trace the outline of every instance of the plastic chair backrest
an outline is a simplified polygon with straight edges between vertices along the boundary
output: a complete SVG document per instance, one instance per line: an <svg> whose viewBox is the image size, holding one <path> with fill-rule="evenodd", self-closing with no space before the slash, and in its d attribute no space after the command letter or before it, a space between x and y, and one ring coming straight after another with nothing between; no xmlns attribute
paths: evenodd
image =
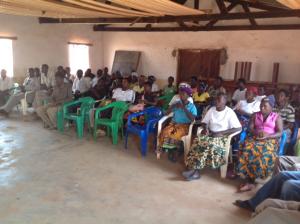
<svg viewBox="0 0 300 224"><path fill-rule="evenodd" d="M279 149L278 154L280 156L285 155L285 147L287 139L287 136L286 131L283 131L282 134L279 145Z"/></svg>
<svg viewBox="0 0 300 224"><path fill-rule="evenodd" d="M161 109L157 107L148 107L150 108L146 108L144 111L146 118L146 120L154 119L158 119L162 117L162 113L163 114Z"/></svg>
<svg viewBox="0 0 300 224"><path fill-rule="evenodd" d="M289 145L292 147L294 147L297 141L298 133L299 125L299 121L295 121L293 131L293 135L292 133L291 139Z"/></svg>
<svg viewBox="0 0 300 224"><path fill-rule="evenodd" d="M122 115L128 110L128 104L124 102L120 101L116 101L118 102L114 102L110 104L113 107L111 119L114 120L122 119Z"/></svg>
<svg viewBox="0 0 300 224"><path fill-rule="evenodd" d="M76 105L80 106L80 113L77 115L82 115L86 113L86 112L90 110L91 106L93 106L95 101L93 98L89 97L82 97L84 98L80 98L77 100L72 102L72 105ZM68 110L65 110L64 113L65 115L68 114Z"/></svg>
<svg viewBox="0 0 300 224"><path fill-rule="evenodd" d="M159 100L163 100L164 102L162 106L163 109L166 110L168 109L170 101L171 101L175 94L166 94L168 95L164 95L159 98Z"/></svg>

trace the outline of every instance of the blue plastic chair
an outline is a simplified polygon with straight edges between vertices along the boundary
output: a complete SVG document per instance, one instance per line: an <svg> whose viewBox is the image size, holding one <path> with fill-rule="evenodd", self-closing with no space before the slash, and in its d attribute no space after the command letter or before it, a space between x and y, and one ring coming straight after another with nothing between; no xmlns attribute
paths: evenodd
<svg viewBox="0 0 300 224"><path fill-rule="evenodd" d="M300 127L299 121L295 121L293 131L290 142L288 145L287 149L290 153L294 153L294 146L295 146L297 142L298 133L299 125Z"/></svg>
<svg viewBox="0 0 300 224"><path fill-rule="evenodd" d="M146 156L147 152L147 148L148 138L149 134L157 132L156 131L156 125L157 123L163 115L162 111L160 108L154 107L150 107L148 108L147 108L143 111L136 113L131 114L128 116L126 133L125 136L125 147L127 150L128 137L129 133L139 135L140 139L141 149L142 156ZM141 116L145 116L145 124L143 125L136 124L132 123L132 119L140 117Z"/></svg>
<svg viewBox="0 0 300 224"><path fill-rule="evenodd" d="M286 155L285 154L285 147L287 139L287 135L285 131L283 131L282 134L280 141L279 149L278 152L278 156ZM240 135L240 139L239 143L243 143L245 140L247 136L247 131L245 130L243 130Z"/></svg>

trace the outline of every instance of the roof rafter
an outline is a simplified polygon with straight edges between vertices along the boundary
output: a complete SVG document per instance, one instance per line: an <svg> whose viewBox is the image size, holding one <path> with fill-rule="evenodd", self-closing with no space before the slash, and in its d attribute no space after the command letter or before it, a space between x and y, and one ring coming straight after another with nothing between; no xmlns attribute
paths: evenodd
<svg viewBox="0 0 300 224"><path fill-rule="evenodd" d="M130 28L124 27L112 27L94 26L94 31L101 31L122 32L146 32L144 31L153 32L161 32L192 31L196 32L197 31L231 31L252 30L299 30L300 28L300 24L281 24L279 25L258 25L254 27L251 25L236 25L218 26L214 26L210 28L206 28L205 26L185 27L153 27L149 28L139 27Z"/></svg>
<svg viewBox="0 0 300 224"><path fill-rule="evenodd" d="M257 24L253 16L251 15L249 7L247 3L243 3L245 4L242 4L242 6L245 12L248 13L249 13L249 20L251 25L253 26L257 26Z"/></svg>
<svg viewBox="0 0 300 224"><path fill-rule="evenodd" d="M183 22L187 22L195 20L198 21L209 21L217 19L218 20L232 20L249 19L249 15L250 16L256 19L273 18L278 18L299 17L300 15L300 9L294 10L272 11L268 11L248 12L250 13L242 12L222 14L216 13L218 14L209 14L181 16L174 16L152 17L143 17L135 23L169 23L181 21ZM39 18L39 23L126 23L131 23L138 18L135 17L133 18L64 18L60 19L46 18Z"/></svg>

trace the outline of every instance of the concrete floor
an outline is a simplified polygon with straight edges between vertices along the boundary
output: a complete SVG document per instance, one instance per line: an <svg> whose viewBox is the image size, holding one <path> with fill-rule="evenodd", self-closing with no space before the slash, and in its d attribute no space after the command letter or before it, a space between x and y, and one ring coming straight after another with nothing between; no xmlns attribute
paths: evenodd
<svg viewBox="0 0 300 224"><path fill-rule="evenodd" d="M136 139L131 139L129 150L125 151L121 142L116 146L112 145L110 139L104 137L95 142L91 139L78 140L72 130L62 135L55 131L45 130L39 121L28 122L12 119L0 120L0 223L45 224L71 224L128 223L172 223L187 224L198 223L246 223L250 218L250 213L232 206L232 202L239 198L246 199L252 194L235 194L237 181L221 180L218 171L204 170L201 180L193 182L184 182L180 176L183 167L181 163L174 164L164 159L157 161L152 151L145 159L141 159Z"/></svg>

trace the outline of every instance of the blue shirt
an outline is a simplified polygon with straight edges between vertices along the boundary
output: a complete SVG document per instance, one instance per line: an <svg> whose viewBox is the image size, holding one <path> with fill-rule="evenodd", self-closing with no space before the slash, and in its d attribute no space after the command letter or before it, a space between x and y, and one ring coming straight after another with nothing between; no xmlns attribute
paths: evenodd
<svg viewBox="0 0 300 224"><path fill-rule="evenodd" d="M192 122L188 117L184 111L183 109L175 108L174 107L173 112L174 113L172 121L176 123L183 124L191 123ZM197 116L197 110L194 104L190 102L186 105L185 104L185 108L195 116Z"/></svg>

